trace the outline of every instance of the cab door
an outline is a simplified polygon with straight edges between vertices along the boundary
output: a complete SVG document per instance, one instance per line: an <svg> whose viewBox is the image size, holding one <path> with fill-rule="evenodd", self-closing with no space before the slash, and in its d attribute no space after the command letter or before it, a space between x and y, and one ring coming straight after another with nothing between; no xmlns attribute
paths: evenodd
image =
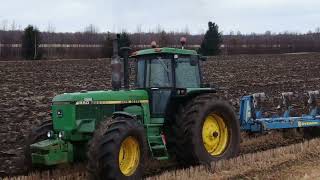
<svg viewBox="0 0 320 180"><path fill-rule="evenodd" d="M155 55L151 56L149 60L147 60L146 73L146 88L149 89L151 106L151 118L164 118L167 106L171 98L174 87L173 66L172 59L172 55L166 55L162 54L160 55Z"/></svg>

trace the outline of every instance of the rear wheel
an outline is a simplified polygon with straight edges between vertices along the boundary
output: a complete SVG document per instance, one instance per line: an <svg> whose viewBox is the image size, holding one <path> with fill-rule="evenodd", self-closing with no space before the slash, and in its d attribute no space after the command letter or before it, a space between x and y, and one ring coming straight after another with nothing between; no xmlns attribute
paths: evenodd
<svg viewBox="0 0 320 180"><path fill-rule="evenodd" d="M169 152L173 155L175 155L177 159L182 165L207 164L213 161L230 158L235 156L238 154L240 145L240 130L239 121L237 121L235 113L231 105L227 102L212 94L204 94L206 95L201 95L188 102L185 106L180 108L179 112L175 119L176 120L166 122L166 135L168 143Z"/></svg>
<svg viewBox="0 0 320 180"><path fill-rule="evenodd" d="M110 119L100 123L99 127L96 131L89 145L88 158L88 170L90 179L141 179L143 174L144 156L146 152L146 144L143 126L133 119L125 117L118 117L114 119Z"/></svg>
<svg viewBox="0 0 320 180"><path fill-rule="evenodd" d="M47 139L47 133L53 129L53 125L51 120L46 120L48 121L45 121L37 127L31 130L31 131L27 137L26 141L25 154L25 159L24 166L26 171L28 171L32 169L32 161L31 156L30 145L44 140Z"/></svg>
<svg viewBox="0 0 320 180"><path fill-rule="evenodd" d="M217 156L223 153L225 150L228 144L229 139L229 135L227 127L225 122L223 118L215 113L209 115L205 118L202 130L202 138L205 148L209 154L213 156Z"/></svg>

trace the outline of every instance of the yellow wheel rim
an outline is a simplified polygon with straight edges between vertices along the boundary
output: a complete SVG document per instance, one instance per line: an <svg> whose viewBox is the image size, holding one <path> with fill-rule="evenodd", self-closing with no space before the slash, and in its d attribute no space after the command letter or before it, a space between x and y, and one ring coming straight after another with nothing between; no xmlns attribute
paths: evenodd
<svg viewBox="0 0 320 180"><path fill-rule="evenodd" d="M130 136L129 136L122 142L119 153L119 164L120 170L125 176L129 176L133 174L136 170L139 164L140 158L140 149L138 141L134 137Z"/></svg>
<svg viewBox="0 0 320 180"><path fill-rule="evenodd" d="M210 155L214 156L218 156L222 154L225 150L227 147L227 145L229 137L228 130L225 123L223 118L220 116L216 114L209 114L211 115L207 116L204 122L202 132L202 137L205 148Z"/></svg>

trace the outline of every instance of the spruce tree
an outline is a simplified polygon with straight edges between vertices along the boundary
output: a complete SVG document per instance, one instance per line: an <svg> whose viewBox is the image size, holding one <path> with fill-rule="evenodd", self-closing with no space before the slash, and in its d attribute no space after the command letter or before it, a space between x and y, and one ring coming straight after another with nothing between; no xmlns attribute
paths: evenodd
<svg viewBox="0 0 320 180"><path fill-rule="evenodd" d="M200 47L199 52L200 53L203 55L207 56L218 55L220 52L220 45L222 42L222 34L219 32L219 28L217 24L210 22L208 24L208 30L205 35Z"/></svg>
<svg viewBox="0 0 320 180"><path fill-rule="evenodd" d="M120 34L119 43L119 48L124 47L130 47L131 43L131 41L128 34L129 33L123 32Z"/></svg>
<svg viewBox="0 0 320 180"><path fill-rule="evenodd" d="M24 33L22 37L22 48L23 52L22 54L24 58L28 60L35 59L40 59L41 57L41 53L39 50L39 46L41 41L40 37L40 33L38 29L30 25L29 26L25 28Z"/></svg>

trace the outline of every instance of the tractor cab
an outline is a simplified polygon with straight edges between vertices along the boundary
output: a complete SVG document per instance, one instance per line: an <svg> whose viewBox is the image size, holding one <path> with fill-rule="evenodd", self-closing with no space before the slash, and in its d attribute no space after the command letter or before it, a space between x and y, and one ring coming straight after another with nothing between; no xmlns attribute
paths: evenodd
<svg viewBox="0 0 320 180"><path fill-rule="evenodd" d="M200 57L195 51L182 49L168 48L154 48L134 52L131 57L135 59L136 65L136 88L145 89L149 92L151 104L151 117L163 117L167 106L171 97L186 94L188 89L201 88L201 80L200 65L199 61Z"/></svg>

